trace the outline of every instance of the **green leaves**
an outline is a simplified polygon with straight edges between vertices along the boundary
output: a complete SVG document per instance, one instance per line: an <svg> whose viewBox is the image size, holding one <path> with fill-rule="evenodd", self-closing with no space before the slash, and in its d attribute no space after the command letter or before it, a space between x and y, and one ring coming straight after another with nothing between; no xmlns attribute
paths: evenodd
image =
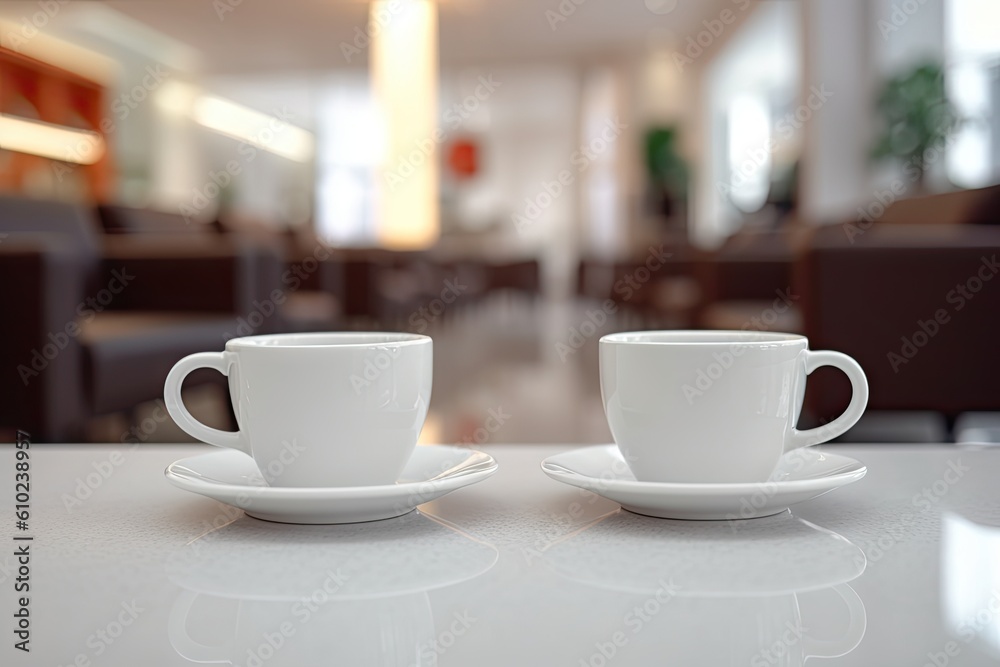
<svg viewBox="0 0 1000 667"><path fill-rule="evenodd" d="M932 63L927 63L887 81L877 101L877 109L884 120L884 129L873 148L872 157L877 159L892 158L919 163L921 157L930 147L943 142L959 123L956 112L947 98L942 67Z"/></svg>

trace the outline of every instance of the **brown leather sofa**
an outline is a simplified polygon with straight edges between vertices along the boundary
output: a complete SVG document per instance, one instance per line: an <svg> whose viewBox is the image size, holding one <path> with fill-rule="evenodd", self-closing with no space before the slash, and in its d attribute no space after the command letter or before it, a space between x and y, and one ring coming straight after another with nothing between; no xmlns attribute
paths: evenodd
<svg viewBox="0 0 1000 667"><path fill-rule="evenodd" d="M88 421L94 416L129 410L141 402L160 398L166 373L179 358L196 351L221 350L228 338L238 334L239 318L248 316L277 286L273 256L248 246L223 241L216 237L193 238L155 232L140 237L103 235L93 210L73 204L0 196L0 280L7 290L0 360L4 401L0 401L0 428L28 430L36 441L78 441L85 437ZM191 377L192 383L225 381L217 373ZM265 318L260 330L272 330L280 326L278 320Z"/></svg>
<svg viewBox="0 0 1000 667"><path fill-rule="evenodd" d="M953 416L962 411L1000 410L1000 275L1000 227L961 225L929 225L875 224L863 234L849 238L841 224L817 229L795 266L796 289L801 293L805 332L813 349L834 349L853 356L865 369L871 387L869 410L930 410ZM805 398L818 420L832 419L848 404L849 384L836 370L819 369L810 380Z"/></svg>

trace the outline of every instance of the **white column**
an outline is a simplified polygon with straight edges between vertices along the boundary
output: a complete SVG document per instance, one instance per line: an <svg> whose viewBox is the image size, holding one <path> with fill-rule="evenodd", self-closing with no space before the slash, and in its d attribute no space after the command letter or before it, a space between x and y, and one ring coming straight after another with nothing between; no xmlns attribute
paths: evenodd
<svg viewBox="0 0 1000 667"><path fill-rule="evenodd" d="M801 215L807 220L815 222L841 221L852 216L857 207L870 196L870 153L875 122L874 93L876 76L869 51L872 22L866 0L839 0L835 2L807 0L802 3L804 66L802 70L801 103L807 105L812 89L829 91L830 95L803 125L804 143L800 183Z"/></svg>
<svg viewBox="0 0 1000 667"><path fill-rule="evenodd" d="M384 146L383 159L377 170L376 185L376 224L381 245L394 248L422 248L433 244L439 236L439 153L445 132L437 124L438 84L438 24L436 3L431 0L377 0L371 4L372 25L384 25L373 37L370 53L370 66L373 95L380 116Z"/></svg>

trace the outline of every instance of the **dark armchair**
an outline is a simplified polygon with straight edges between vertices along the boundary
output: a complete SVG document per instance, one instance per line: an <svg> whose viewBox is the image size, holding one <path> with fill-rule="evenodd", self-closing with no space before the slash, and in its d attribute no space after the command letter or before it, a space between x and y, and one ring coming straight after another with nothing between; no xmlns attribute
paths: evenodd
<svg viewBox="0 0 1000 667"><path fill-rule="evenodd" d="M95 416L129 410L140 403L161 397L166 372L181 357L197 351L221 350L228 338L237 335L237 326L276 285L267 278L279 274L266 253L210 238L196 239L154 235L139 239L104 237L91 209L70 204L3 196L0 207L0 280L6 288L6 319L0 347L0 427L27 430L36 441L71 441L84 439L88 421ZM204 375L191 381L224 382L224 378ZM265 330L277 325L265 320L260 328Z"/></svg>

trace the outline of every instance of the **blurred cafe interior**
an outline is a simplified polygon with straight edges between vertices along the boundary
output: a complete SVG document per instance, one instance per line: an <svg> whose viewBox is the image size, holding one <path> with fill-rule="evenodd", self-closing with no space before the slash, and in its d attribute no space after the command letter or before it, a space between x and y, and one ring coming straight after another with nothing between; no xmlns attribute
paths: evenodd
<svg viewBox="0 0 1000 667"><path fill-rule="evenodd" d="M598 339L606 333L637 329L746 329L804 333L813 348L843 351L861 363L872 387L867 414L843 442L1000 442L1000 128L1000 4L994 0L505 0L161 0L0 2L0 282L3 286L0 429L5 440L21 428L39 442L189 442L162 408L163 380L176 361L193 352L221 350L230 338L258 333L389 330L429 334L435 339L434 391L423 443L610 443L598 384ZM221 429L235 427L224 377L203 369L185 384L185 401L197 418ZM801 424L818 425L842 413L851 393L848 381L834 369L820 369L809 382Z"/></svg>

